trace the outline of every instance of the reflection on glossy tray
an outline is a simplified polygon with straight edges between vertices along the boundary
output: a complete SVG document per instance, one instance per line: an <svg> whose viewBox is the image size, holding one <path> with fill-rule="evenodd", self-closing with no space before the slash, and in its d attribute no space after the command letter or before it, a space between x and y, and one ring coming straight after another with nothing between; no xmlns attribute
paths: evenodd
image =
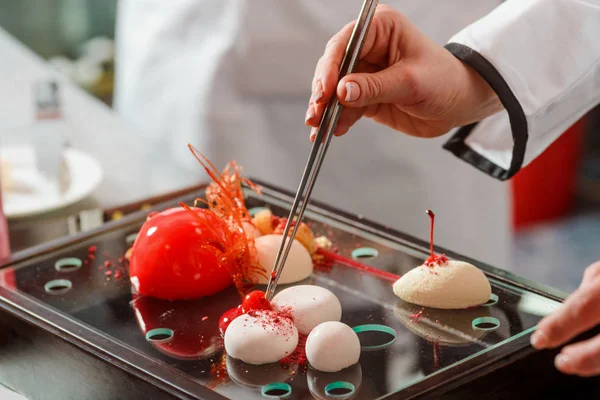
<svg viewBox="0 0 600 400"><path fill-rule="evenodd" d="M489 275L493 293L492 299L484 306L458 311L428 309L405 303L394 296L391 287L394 278L421 263L428 250L402 238L397 238L357 221L353 221L313 208L306 216L316 234L328 236L342 255L325 268L318 268L305 283L326 287L338 296L343 308L342 322L354 327L364 325L380 325L392 328L396 338L384 333L360 333L361 343L366 346L357 365L335 374L322 373L296 365L251 366L225 356L217 325L219 316L225 311L239 304L239 296L233 288L206 299L171 302L131 294L125 262L122 258L132 237L143 221L143 217L113 224L88 238L0 271L1 297L34 299L60 327L66 320L83 324L81 330L70 334L85 336L87 341L96 342L108 354L117 354L142 370L153 369L163 379L182 392L202 399L207 387L227 398L240 399L264 398L263 392L274 393L288 386L294 399L333 398L326 394L353 391L343 398L373 399L397 392L418 383L423 391L437 379L449 379L461 368L475 368L479 363L492 361L506 354L513 339L529 332L541 318L559 304L553 300ZM278 215L286 215L287 197L268 190L262 198L248 192L248 208L268 206ZM368 248L375 257L352 260L357 248ZM187 381L174 380L183 371Z"/></svg>

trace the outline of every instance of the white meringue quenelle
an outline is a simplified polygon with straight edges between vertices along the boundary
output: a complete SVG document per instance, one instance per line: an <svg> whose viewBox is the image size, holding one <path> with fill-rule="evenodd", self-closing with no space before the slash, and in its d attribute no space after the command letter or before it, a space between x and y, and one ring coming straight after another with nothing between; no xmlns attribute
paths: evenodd
<svg viewBox="0 0 600 400"><path fill-rule="evenodd" d="M327 372L337 372L342 370L355 364L359 361L361 350L359 338L352 328L345 324L335 321L329 321L321 324L314 328L307 339L305 348L307 359L311 366L318 371Z"/></svg>
<svg viewBox="0 0 600 400"><path fill-rule="evenodd" d="M278 282L280 284L287 284L301 281L309 277L313 271L313 264L311 256L307 249L298 241L294 239L282 273ZM268 284L268 275L271 271L275 262L277 254L283 239L283 235L275 234L269 234L255 238L255 245L257 252L259 264L267 273L267 277L261 276L257 276L259 284Z"/></svg>
<svg viewBox="0 0 600 400"><path fill-rule="evenodd" d="M287 288L278 293L270 303L275 311L289 312L293 318L297 328L300 334L308 335L316 326L324 322L331 321L340 321L342 314L342 309L339 299L330 291L322 287L314 285L300 285Z"/></svg>
<svg viewBox="0 0 600 400"><path fill-rule="evenodd" d="M393 284L393 291L398 297L407 302L421 306L442 309L462 309L482 305L490 299L491 291L491 285L483 272L471 264L461 261L450 260L442 263L435 263L431 266L422 265L413 269L404 275Z"/></svg>
<svg viewBox="0 0 600 400"><path fill-rule="evenodd" d="M277 362L290 355L296 349L298 342L298 331L290 317L275 311L252 311L235 318L229 325L225 333L224 340L225 350L229 356L249 364L259 365Z"/></svg>

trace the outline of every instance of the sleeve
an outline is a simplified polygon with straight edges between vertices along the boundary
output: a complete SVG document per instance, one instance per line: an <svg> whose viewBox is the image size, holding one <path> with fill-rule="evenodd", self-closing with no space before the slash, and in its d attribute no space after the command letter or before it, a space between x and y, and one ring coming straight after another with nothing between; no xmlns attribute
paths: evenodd
<svg viewBox="0 0 600 400"><path fill-rule="evenodd" d="M486 173L500 180L507 180L542 153L545 149L575 122L600 102L600 0L508 0L492 12L455 35L445 48L480 74L497 94L504 107L504 111L474 124L460 128L443 147L447 150Z"/></svg>

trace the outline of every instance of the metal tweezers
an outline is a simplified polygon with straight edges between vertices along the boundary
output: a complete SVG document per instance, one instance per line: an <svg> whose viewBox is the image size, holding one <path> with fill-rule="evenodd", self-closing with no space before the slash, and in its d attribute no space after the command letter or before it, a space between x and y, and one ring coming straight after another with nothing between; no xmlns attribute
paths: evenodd
<svg viewBox="0 0 600 400"><path fill-rule="evenodd" d="M308 160L285 227L283 238L273 268L265 295L268 300L272 300L281 274L303 216L324 158L336 127L343 108L335 94L329 102L325 110L314 141ZM353 31L340 68L339 79L354 72L379 0L365 0ZM288 233L293 226L293 232ZM296 216L299 205L300 208Z"/></svg>

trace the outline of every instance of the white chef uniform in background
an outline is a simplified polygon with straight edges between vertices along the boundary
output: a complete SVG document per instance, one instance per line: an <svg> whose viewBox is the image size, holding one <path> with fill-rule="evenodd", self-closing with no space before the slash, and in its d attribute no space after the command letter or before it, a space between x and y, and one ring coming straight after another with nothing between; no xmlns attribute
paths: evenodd
<svg viewBox="0 0 600 400"><path fill-rule="evenodd" d="M315 65L331 36L358 16L363 0L120 0L117 30L117 81L115 105L118 112L144 131L143 143L163 149L162 156L172 163L178 163L190 179L198 179L201 170L185 147L190 141L220 168L233 158L244 166L246 174L295 191L310 150L309 131L304 122ZM496 180L460 161L442 147L447 138L428 140L411 138L364 119L346 135L333 141L315 189L314 198L424 239L428 237L429 222L424 210L431 207L437 214L436 238L439 245L500 267L509 268L510 230L509 185ZM465 26L483 16L500 4L500 0L473 1L469 0L396 0L385 2L406 14L417 26L442 45Z"/></svg>
<svg viewBox="0 0 600 400"><path fill-rule="evenodd" d="M481 74L497 93L506 110L480 122L469 132L463 127L446 147L489 174L503 178L508 178L537 157L566 130L600 102L600 0L532 0L528 1L507 1L491 13L452 37L446 48Z"/></svg>

